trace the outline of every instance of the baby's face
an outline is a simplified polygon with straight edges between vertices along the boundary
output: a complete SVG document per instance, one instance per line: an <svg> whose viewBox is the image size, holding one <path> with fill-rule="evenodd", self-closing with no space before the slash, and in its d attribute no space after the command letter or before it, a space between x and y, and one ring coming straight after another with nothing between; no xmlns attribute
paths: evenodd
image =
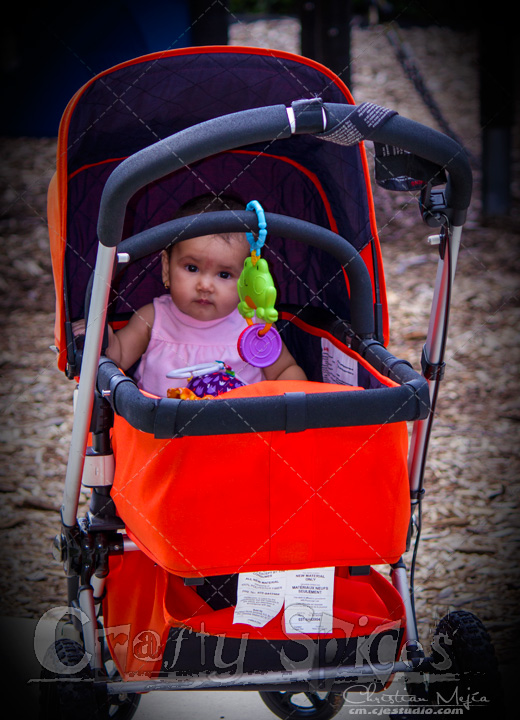
<svg viewBox="0 0 520 720"><path fill-rule="evenodd" d="M164 251L162 258L162 272L163 282L168 283L172 300L181 312L200 320L212 320L224 317L231 313L238 303L237 282L243 267L243 263L249 252L249 247L244 237L240 235L230 235L228 241L217 235L209 235L183 241L174 246L169 258Z"/></svg>

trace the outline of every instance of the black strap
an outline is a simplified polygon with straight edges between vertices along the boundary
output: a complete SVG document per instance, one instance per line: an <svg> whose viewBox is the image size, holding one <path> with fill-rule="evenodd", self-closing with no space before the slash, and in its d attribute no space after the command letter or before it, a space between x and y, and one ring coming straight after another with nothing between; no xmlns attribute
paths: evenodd
<svg viewBox="0 0 520 720"><path fill-rule="evenodd" d="M292 102L291 106L294 112L295 122L294 134L318 133L322 131L325 123L323 105L321 99L317 98L299 100Z"/></svg>
<svg viewBox="0 0 520 720"><path fill-rule="evenodd" d="M286 405L286 432L289 433L300 432L307 429L307 401L305 392L290 392L284 394Z"/></svg>
<svg viewBox="0 0 520 720"><path fill-rule="evenodd" d="M434 186L446 184L447 180L446 173L442 167L432 162L402 150L396 147L379 143L374 143L375 155L375 177L377 184L388 190L397 191L417 191L428 185Z"/></svg>
<svg viewBox="0 0 520 720"><path fill-rule="evenodd" d="M421 366L424 377L428 380L439 381L443 379L445 372L446 365L445 362L433 363L429 360L425 345L423 348L421 359Z"/></svg>
<svg viewBox="0 0 520 720"><path fill-rule="evenodd" d="M180 400L176 400L166 403L160 400L157 404L155 411L153 431L155 439L169 439L173 437L180 437L181 433L174 435L176 421L179 404L184 401Z"/></svg>
<svg viewBox="0 0 520 720"><path fill-rule="evenodd" d="M328 123L331 127L331 129L320 134L316 137L342 145L349 146L354 145L364 140L368 140L376 129L385 123L391 117L397 114L396 111L381 107L372 103L365 102L359 105L345 118L336 124L334 117L328 114Z"/></svg>

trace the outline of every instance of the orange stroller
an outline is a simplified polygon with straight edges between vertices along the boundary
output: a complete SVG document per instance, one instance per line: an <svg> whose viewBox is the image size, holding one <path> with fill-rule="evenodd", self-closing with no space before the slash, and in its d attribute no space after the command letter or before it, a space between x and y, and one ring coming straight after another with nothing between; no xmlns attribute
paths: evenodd
<svg viewBox="0 0 520 720"><path fill-rule="evenodd" d="M60 128L57 171L49 190L49 225L56 292L56 342L60 370L79 382L56 554L65 567L69 602L43 666L42 717L130 718L143 692L185 689L238 689L259 691L266 705L280 718L330 718L339 711L347 694L366 687L384 689L397 674L405 674L415 702L435 706L437 684L447 676L467 690L489 688L488 701L497 703L492 648L477 619L464 612L452 614L440 625L429 656L418 643L411 570L402 557L418 545L425 459L437 393L442 378L450 296L461 233L471 195L471 172L462 147L446 136L370 103L356 106L348 90L334 74L314 62L288 53L250 48L211 47L185 49L144 56L107 70L82 87L67 106ZM182 203L200 194L231 192L262 204L268 234L264 249L277 291L277 331L306 374L308 381L258 382L199 400L151 396L105 355L107 322L115 329L162 292L160 253L169 244L213 233L261 232L259 216L254 210L213 212L171 220ZM419 372L389 352L385 285L364 141L375 143L377 181L386 188L417 191L423 221L438 229L439 267L429 329ZM77 515L81 485L91 489L90 507L84 518ZM86 319L85 344L72 334L72 322Z"/></svg>

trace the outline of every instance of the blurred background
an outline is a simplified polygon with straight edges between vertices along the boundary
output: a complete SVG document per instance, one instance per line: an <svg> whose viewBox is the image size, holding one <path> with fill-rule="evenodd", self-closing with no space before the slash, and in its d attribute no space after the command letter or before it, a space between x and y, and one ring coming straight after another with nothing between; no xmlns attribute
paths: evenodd
<svg viewBox="0 0 520 720"><path fill-rule="evenodd" d="M35 619L66 598L63 571L50 556L50 543L59 528L59 509L70 434L72 384L57 372L53 353L54 297L46 221L46 191L55 168L56 139L61 113L76 90L98 72L135 56L168 48L219 44L264 46L302 54L328 66L348 84L357 102L373 101L455 137L467 150L475 176L475 193L465 232L453 302L446 371L432 439L424 506L424 528L416 579L416 606L425 645L440 617L453 608L471 609L485 622L494 640L501 664L511 672L518 666L519 615L519 436L520 418L518 321L519 211L518 55L509 7L448 2L380 1L233 0L212 2L170 0L92 0L87 4L53 2L11 5L2 24L1 67L3 109L0 118L0 220L2 269L0 276L0 394L1 398L0 517L0 616ZM435 275L436 255L426 242L428 230L421 222L415 197L373 189L385 265L391 316L391 350L418 366Z"/></svg>

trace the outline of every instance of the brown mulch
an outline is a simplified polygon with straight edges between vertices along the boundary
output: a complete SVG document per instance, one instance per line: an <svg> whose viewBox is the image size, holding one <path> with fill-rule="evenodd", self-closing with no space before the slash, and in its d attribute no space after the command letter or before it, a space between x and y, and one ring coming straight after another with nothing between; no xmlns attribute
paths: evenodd
<svg viewBox="0 0 520 720"><path fill-rule="evenodd" d="M520 419L518 322L520 318L518 287L518 184L513 185L515 205L510 218L486 227L480 219L479 172L475 167L476 191L460 254L447 353L447 370L441 393L429 455L423 529L416 579L416 603L422 639L428 638L439 620L451 607L473 610L488 626L503 664L514 660L519 632L519 469L518 446ZM46 227L46 190L55 167L55 140L16 138L2 142L2 214L0 220L2 234L0 388L2 401L0 487L1 586L0 615L37 618L66 599L63 572L50 555L51 540L59 529L59 509L71 427L72 384L57 371L53 352L54 294ZM421 223L415 201L403 194L391 195L375 188L375 199L387 277L391 318L391 351L418 366L436 270L436 250L427 245L428 228ZM437 28L406 30L406 38L421 68L428 69L427 83L451 125L475 158L480 155L476 39L470 34ZM353 91L357 101L370 100L395 109L413 119L435 126L430 114L400 68L380 26L353 29ZM297 25L292 19L231 26L233 44L262 44L297 52ZM520 159L517 137L514 158L516 168Z"/></svg>

